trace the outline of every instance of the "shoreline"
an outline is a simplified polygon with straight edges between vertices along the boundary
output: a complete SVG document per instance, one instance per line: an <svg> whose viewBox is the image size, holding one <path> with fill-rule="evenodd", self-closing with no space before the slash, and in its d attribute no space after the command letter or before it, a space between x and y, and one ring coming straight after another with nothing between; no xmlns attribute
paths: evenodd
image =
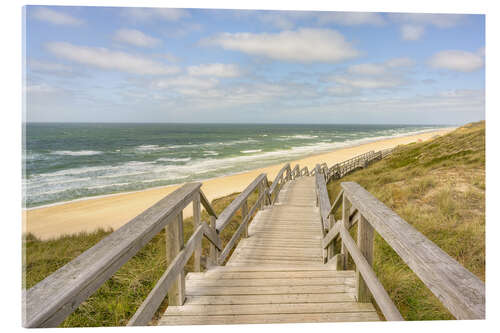
<svg viewBox="0 0 500 333"><path fill-rule="evenodd" d="M48 239L60 236L64 234L71 234L84 231L90 232L100 228L111 228L115 230L185 183L181 183L127 192L115 193L77 199L69 201L22 209L23 223L22 233L29 232L42 239ZM373 150L377 151L421 140L424 141L432 138L437 135L442 135L454 130L456 128L442 128L417 134L381 139L360 144L336 149L331 151L314 154L288 162L293 166L298 163L302 167L307 166L310 170L315 164L325 162L329 165L346 160L357 155ZM286 162L270 165L255 169L196 181L203 183L202 190L210 201L217 198L241 191L256 177L261 173L267 173L269 181L273 181L276 174ZM193 215L189 205L184 211L184 218Z"/></svg>
<svg viewBox="0 0 500 333"><path fill-rule="evenodd" d="M356 143L342 147L320 152L315 152L304 156L289 162L283 162L280 164L271 164L260 167L259 169L261 169L278 165L284 165L284 163L291 163L311 157L319 155L333 153L336 151L349 148L356 147L371 143L392 139L415 136L428 133L442 131L450 131L455 129L458 127L442 127L444 128L429 129L391 137L378 137L370 141L371 138L361 139L362 140L367 140L360 143ZM162 185L136 190L122 192L118 192L98 195L51 203L41 205L32 207L22 207L23 211L27 211L32 210L50 207L82 201L103 198L114 196L134 193L174 186L179 186L188 182L183 182L181 183L175 183L166 185ZM251 169L224 174L213 177L188 181L191 182L203 182L214 179L241 174L255 170Z"/></svg>

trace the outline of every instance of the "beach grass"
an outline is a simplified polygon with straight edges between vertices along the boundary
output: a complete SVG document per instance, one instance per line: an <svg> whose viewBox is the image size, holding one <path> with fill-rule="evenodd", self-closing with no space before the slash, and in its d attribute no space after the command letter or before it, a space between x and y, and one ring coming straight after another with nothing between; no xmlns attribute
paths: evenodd
<svg viewBox="0 0 500 333"><path fill-rule="evenodd" d="M463 127L451 133L427 142L412 144L398 147L390 157L345 177L340 181L356 181L480 278L484 280L485 260L484 222L485 218L484 201L485 185L484 122ZM61 324L62 327L97 326L121 326L127 323L168 266L165 256L165 235L161 231L142 250L123 266L95 293ZM450 314L381 238L377 236L375 243L375 270L406 320L452 319ZM22 266L25 271L23 285L26 289L31 287L108 235L113 230L99 230L92 233L81 233L43 241L30 234L26 235L23 240L24 261ZM241 222L241 215L239 211L220 235L225 245ZM213 201L212 205L218 214L239 194L235 193ZM193 232L192 218L185 218L185 242ZM330 198L335 198L341 182L335 181L328 185ZM257 200L255 192L249 199L249 208ZM167 298L156 314L162 313L168 304ZM203 240L204 256L208 251L208 242ZM192 271L192 260L186 265L186 271ZM203 211L201 220L208 221L208 215Z"/></svg>
<svg viewBox="0 0 500 333"><path fill-rule="evenodd" d="M362 170L353 173L328 185L329 195L333 201L339 191L341 182L348 181L357 182L469 270L484 281L485 277L485 122L469 124L441 137L429 141L401 146L395 149L392 155ZM454 319L451 315L427 288L381 237L377 235L375 239L374 268L377 275L406 320L437 320Z"/></svg>
<svg viewBox="0 0 500 333"><path fill-rule="evenodd" d="M132 316L147 296L168 266L165 251L165 234L163 230L157 235L140 251L125 264L90 297L79 306L60 326L68 327L124 326ZM67 263L111 233L112 229L106 230L101 229L94 232L62 236L57 238L43 241L30 234L23 237L23 251L24 255L23 270L23 288L30 288ZM241 222L241 211L239 210L228 225L220 234L221 239L224 246L229 241ZM213 200L212 205L218 214L234 200L239 193L235 193L228 196ZM184 219L184 240L187 241L194 231L191 217ZM153 321L157 320L159 315L164 312L168 304L168 297L160 307ZM249 208L258 200L256 191L248 199ZM209 245L205 238L202 242L203 255L207 256ZM185 266L185 272L193 271L193 257ZM203 210L201 216L202 220L209 221L209 215Z"/></svg>

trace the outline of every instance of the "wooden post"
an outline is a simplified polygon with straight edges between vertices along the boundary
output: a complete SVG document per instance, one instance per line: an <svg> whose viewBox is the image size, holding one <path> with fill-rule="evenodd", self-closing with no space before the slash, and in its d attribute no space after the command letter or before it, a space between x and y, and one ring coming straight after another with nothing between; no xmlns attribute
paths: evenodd
<svg viewBox="0 0 500 333"><path fill-rule="evenodd" d="M219 250L210 242L209 251L209 259L210 265L216 266L217 265L218 265ZM215 231L216 225L216 217L211 215L210 218L210 225Z"/></svg>
<svg viewBox="0 0 500 333"><path fill-rule="evenodd" d="M174 219L166 228L166 251L167 263L170 264L182 249L184 245L183 234L183 216L182 211ZM185 300L185 280L184 271L182 270L178 277L168 292L169 306L182 306Z"/></svg>
<svg viewBox="0 0 500 333"><path fill-rule="evenodd" d="M329 261L334 257L335 254L334 251L334 242L331 242L327 249L328 262ZM335 221L334 214L331 214L329 218L330 220L330 225L329 230L330 230L334 227Z"/></svg>
<svg viewBox="0 0 500 333"><path fill-rule="evenodd" d="M241 208L242 222L248 214L248 205L247 200L245 200L242 205ZM248 237L248 222L245 227L243 233L243 237L246 238Z"/></svg>
<svg viewBox="0 0 500 333"><path fill-rule="evenodd" d="M350 205L350 204L345 194L343 194L342 203L342 222L344 227L348 230L349 223ZM344 243L342 240L341 245L341 256L339 256L340 262L338 262L338 266L340 266L340 270L344 270L347 269L347 262L348 256L347 258L348 253Z"/></svg>
<svg viewBox="0 0 500 333"><path fill-rule="evenodd" d="M358 246L361 252L370 266L372 266L373 262L373 254L374 232L373 228L364 216L360 215L358 223L357 240ZM371 302L371 295L366 283L360 273L358 267L356 267L356 284L357 298L358 302L368 303Z"/></svg>
<svg viewBox="0 0 500 333"><path fill-rule="evenodd" d="M193 207L193 230L197 229L201 222L200 217L200 193L198 192L194 195L192 203ZM201 241L198 245L197 243L194 253L194 264L193 271L196 272L200 272L201 270L201 258L202 252Z"/></svg>
<svg viewBox="0 0 500 333"><path fill-rule="evenodd" d="M261 210L265 204L266 202L265 190L264 181L263 181L259 184L258 191L258 198L260 198L263 194L264 196L263 200L260 201L259 206L259 210Z"/></svg>

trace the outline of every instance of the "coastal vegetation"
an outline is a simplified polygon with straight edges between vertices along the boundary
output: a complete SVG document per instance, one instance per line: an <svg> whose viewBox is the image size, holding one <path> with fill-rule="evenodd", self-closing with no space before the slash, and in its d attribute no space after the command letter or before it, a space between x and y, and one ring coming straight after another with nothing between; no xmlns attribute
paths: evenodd
<svg viewBox="0 0 500 333"><path fill-rule="evenodd" d="M362 170L357 171L328 185L329 196L333 200L340 190L340 183L346 181L357 182L461 264L481 279L485 281L485 122L467 124L446 135L427 141L397 147L390 156ZM385 288L406 320L441 320L453 318L440 302L427 288L383 239L376 235L374 247L374 269Z"/></svg>
<svg viewBox="0 0 500 333"><path fill-rule="evenodd" d="M449 134L424 142L397 147L391 156L328 185L330 199L335 198L342 181L356 181L468 269L484 281L485 268L485 126L483 122L466 125ZM168 265L165 259L165 236L163 232L153 238L143 249L121 268L94 294L80 305L78 309L62 323L62 327L89 326L124 326L140 305ZM375 271L404 317L408 320L452 319L450 314L383 240L377 236L375 242ZM30 233L23 238L23 250L24 288L31 287L108 235L113 230L99 230L92 233L83 233L42 241ZM239 211L220 236L226 244L242 220ZM221 212L239 193L235 193L211 202L217 213ZM185 242L193 232L192 219L188 217L185 221ZM249 199L249 207L258 199L255 192ZM203 247L205 256L208 251L208 243L204 240ZM168 304L166 300L157 313L162 313ZM208 221L208 215L203 211L201 220ZM191 261L187 266L188 272L192 267Z"/></svg>
<svg viewBox="0 0 500 333"><path fill-rule="evenodd" d="M133 315L169 265L166 259L165 234L163 230L157 235L140 251L124 265L91 296L78 307L60 326L69 327L124 326ZM113 231L100 229L94 232L62 236L52 240L39 240L32 234L27 234L23 239L23 287L30 288L61 267L94 245ZM237 229L241 221L241 211L237 211L230 223L220 234L222 243L226 244ZM240 193L235 193L228 196L216 199L211 203L217 214L221 213L236 197ZM192 217L184 219L184 240L186 243L194 231ZM248 203L250 208L257 200L257 191L249 196ZM205 238L202 243L203 255L208 255L209 244ZM168 305L167 298L158 310L157 315L163 313ZM192 271L193 265L193 257L186 266L186 272ZM208 215L204 209L200 217L204 221L209 221Z"/></svg>

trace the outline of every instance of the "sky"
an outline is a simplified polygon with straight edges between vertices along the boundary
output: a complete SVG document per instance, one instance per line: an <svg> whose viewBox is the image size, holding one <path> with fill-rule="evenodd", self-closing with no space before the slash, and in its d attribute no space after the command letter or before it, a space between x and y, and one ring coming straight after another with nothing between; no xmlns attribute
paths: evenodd
<svg viewBox="0 0 500 333"><path fill-rule="evenodd" d="M395 13L231 10L98 7L26 6L25 11L25 73L23 77L25 97L25 122L173 122L284 123L442 124L457 125L485 119L485 15Z"/></svg>

